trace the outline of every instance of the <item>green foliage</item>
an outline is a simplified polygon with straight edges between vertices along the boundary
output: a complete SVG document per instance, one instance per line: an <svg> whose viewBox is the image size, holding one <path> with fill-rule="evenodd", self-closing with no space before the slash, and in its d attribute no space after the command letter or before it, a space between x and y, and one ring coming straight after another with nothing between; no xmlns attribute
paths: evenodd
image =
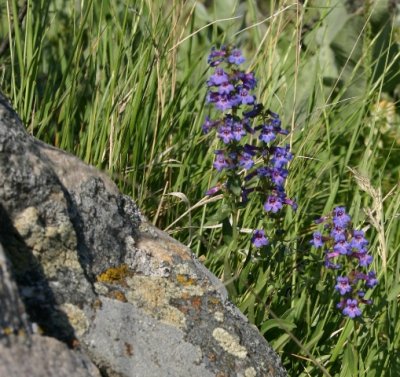
<svg viewBox="0 0 400 377"><path fill-rule="evenodd" d="M31 133L44 141L67 150L88 162L106 170L123 191L134 198L147 216L157 225L191 247L212 271L225 280L232 299L265 336L280 355L291 376L397 376L400 369L400 328L399 313L400 273L400 189L400 139L398 102L400 94L400 18L392 1L311 0L302 2L233 0L203 1L108 1L26 0L27 10L22 22L16 22L24 1L0 0L0 46L9 41L0 54L0 87L9 97ZM262 255L252 249L249 235L262 211L260 203L251 202L232 219L230 208L221 207L222 197L204 199L204 192L219 180L212 166L216 142L211 135L201 135L201 125L209 110L204 106L207 55L211 47L226 42L238 43L259 80L257 97L280 116L292 132L286 139L295 155L286 189L289 197L296 197L299 206L296 214L288 210L281 226L284 231L277 242ZM356 227L366 229L380 284L372 291L373 304L365 310L361 321L345 320L335 307L334 277L321 266L322 256L310 250L309 241L314 219L331 210L336 205L346 205ZM232 234L237 228L238 223L239 241L234 244ZM271 221L269 234L280 234Z"/></svg>

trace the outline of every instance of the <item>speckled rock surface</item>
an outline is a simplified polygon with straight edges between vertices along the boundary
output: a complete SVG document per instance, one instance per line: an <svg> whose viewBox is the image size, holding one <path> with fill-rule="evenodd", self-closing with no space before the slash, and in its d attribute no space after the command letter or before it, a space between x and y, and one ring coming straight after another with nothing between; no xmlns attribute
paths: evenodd
<svg viewBox="0 0 400 377"><path fill-rule="evenodd" d="M9 263L12 267L6 278L2 275L0 297L15 284L15 294L0 315L0 376L2 364L12 368L12 350L28 349L27 357L34 359L34 352L53 342L51 349L58 350L65 369L70 362L82 372L73 376L95 376L98 372L103 376L174 377L287 376L278 357L259 333L228 300L226 290L217 278L196 260L189 249L146 222L131 199L121 194L107 176L70 155L40 142L29 136L6 100L0 95L0 241L4 248L4 260L1 265ZM43 367L50 371L49 376L54 365L43 359Z"/></svg>

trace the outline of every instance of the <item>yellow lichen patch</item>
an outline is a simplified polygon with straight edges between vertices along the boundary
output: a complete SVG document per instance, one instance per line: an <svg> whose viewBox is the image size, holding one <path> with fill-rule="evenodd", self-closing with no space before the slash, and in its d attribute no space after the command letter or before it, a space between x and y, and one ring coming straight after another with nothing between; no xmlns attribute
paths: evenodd
<svg viewBox="0 0 400 377"><path fill-rule="evenodd" d="M245 377L256 377L257 375L255 369L252 367L245 369Z"/></svg>
<svg viewBox="0 0 400 377"><path fill-rule="evenodd" d="M5 335L12 335L14 331L13 330L11 327L5 327L2 329L2 333Z"/></svg>
<svg viewBox="0 0 400 377"><path fill-rule="evenodd" d="M124 293L120 291L111 291L108 296L111 298L115 299L122 302L127 302L127 299Z"/></svg>
<svg viewBox="0 0 400 377"><path fill-rule="evenodd" d="M61 308L68 318L69 322L74 329L76 335L81 336L85 333L89 326L89 322L86 316L85 312L78 307L70 303L66 303L62 305L61 304Z"/></svg>
<svg viewBox="0 0 400 377"><path fill-rule="evenodd" d="M107 283L116 284L120 284L124 283L125 278L129 276L130 274L127 264L122 264L119 266L110 268L101 274L97 276L97 281Z"/></svg>
<svg viewBox="0 0 400 377"><path fill-rule="evenodd" d="M223 312L218 311L214 313L214 317L217 321L222 323L224 320L224 316Z"/></svg>
<svg viewBox="0 0 400 377"><path fill-rule="evenodd" d="M187 286L191 286L195 284L196 283L196 279L195 279L183 274L177 274L176 277L177 282L182 285Z"/></svg>
<svg viewBox="0 0 400 377"><path fill-rule="evenodd" d="M212 334L221 347L227 352L239 358L239 359L243 359L247 357L247 352L246 348L239 344L239 340L237 336L229 333L229 332L222 328L215 328Z"/></svg>
<svg viewBox="0 0 400 377"><path fill-rule="evenodd" d="M170 301L172 297L178 297L175 286L168 281L167 279L156 277L151 278L146 276L131 276L127 281L128 287L132 289L127 290L126 295L128 302L134 303L142 309L154 317L163 322L181 328L185 328L186 323L184 314L175 307L171 306Z"/></svg>

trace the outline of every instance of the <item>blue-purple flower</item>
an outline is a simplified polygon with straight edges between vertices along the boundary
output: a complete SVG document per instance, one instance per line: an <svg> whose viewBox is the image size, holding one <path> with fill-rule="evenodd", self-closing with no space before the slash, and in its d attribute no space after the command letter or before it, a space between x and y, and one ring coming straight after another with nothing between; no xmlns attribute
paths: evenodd
<svg viewBox="0 0 400 377"><path fill-rule="evenodd" d="M227 73L221 68L216 68L216 69L213 75L211 75L207 83L210 86L220 86L220 85L225 83L229 83L229 78Z"/></svg>
<svg viewBox="0 0 400 377"><path fill-rule="evenodd" d="M230 56L229 54L228 61L229 63L239 65L245 62L245 59L242 54L241 50L237 49L233 49L235 50L232 50Z"/></svg>
<svg viewBox="0 0 400 377"><path fill-rule="evenodd" d="M352 291L352 288L349 282L349 278L347 276L343 277L339 276L338 278L337 276L337 283L335 287L335 289L339 291L340 295L344 295Z"/></svg>
<svg viewBox="0 0 400 377"><path fill-rule="evenodd" d="M264 246L268 245L269 242L268 239L265 234L264 230L255 230L253 233L253 235L251 241L255 247L259 248Z"/></svg>
<svg viewBox="0 0 400 377"><path fill-rule="evenodd" d="M283 203L280 197L276 195L271 195L269 196L268 196L267 200L264 204L264 210L267 212L277 213L283 207Z"/></svg>
<svg viewBox="0 0 400 377"><path fill-rule="evenodd" d="M349 223L351 219L350 217L346 212L344 207L336 207L333 211L333 223L337 226L344 227Z"/></svg>
<svg viewBox="0 0 400 377"><path fill-rule="evenodd" d="M232 166L226 158L223 151L219 150L217 150L214 152L216 155L215 160L213 165L217 171L221 171L224 169L230 168Z"/></svg>
<svg viewBox="0 0 400 377"><path fill-rule="evenodd" d="M351 318L355 318L356 317L361 316L362 313L359 307L358 306L358 300L354 299L347 299L345 303L345 306L342 312L345 315Z"/></svg>
<svg viewBox="0 0 400 377"><path fill-rule="evenodd" d="M367 287L372 288L378 284L378 280L377 280L375 271L369 271L365 278L366 284Z"/></svg>
<svg viewBox="0 0 400 377"><path fill-rule="evenodd" d="M322 234L319 232L314 232L313 235L313 239L309 242L316 248L318 248L323 246L324 244Z"/></svg>
<svg viewBox="0 0 400 377"><path fill-rule="evenodd" d="M289 150L289 146L288 144L285 148L279 147L275 147L271 161L274 165L274 167L279 168L281 168L285 166L293 157Z"/></svg>

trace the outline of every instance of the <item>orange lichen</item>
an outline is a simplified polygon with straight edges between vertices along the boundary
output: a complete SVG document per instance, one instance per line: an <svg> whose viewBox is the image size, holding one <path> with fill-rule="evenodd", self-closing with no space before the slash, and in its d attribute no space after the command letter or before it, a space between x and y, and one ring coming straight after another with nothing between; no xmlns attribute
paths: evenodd
<svg viewBox="0 0 400 377"><path fill-rule="evenodd" d="M191 304L194 309L199 310L201 309L202 301L201 302L201 297L197 296L191 298Z"/></svg>
<svg viewBox="0 0 400 377"><path fill-rule="evenodd" d="M117 300L123 302L127 302L127 299L124 293L120 291L112 291L109 293L109 297Z"/></svg>
<svg viewBox="0 0 400 377"><path fill-rule="evenodd" d="M129 276L129 269L127 265L126 264L122 264L119 266L115 267L111 267L101 274L97 276L97 281L106 283L117 284L123 284L126 277Z"/></svg>
<svg viewBox="0 0 400 377"><path fill-rule="evenodd" d="M92 308L96 310L101 309L102 307L102 303L100 299L96 299L92 304Z"/></svg>
<svg viewBox="0 0 400 377"><path fill-rule="evenodd" d="M222 304L221 303L220 299L219 299L215 297L210 297L208 300L209 304L216 305Z"/></svg>
<svg viewBox="0 0 400 377"><path fill-rule="evenodd" d="M211 352L207 355L208 360L211 362L215 362L217 359L217 358L216 354L215 354Z"/></svg>
<svg viewBox="0 0 400 377"><path fill-rule="evenodd" d="M176 277L177 282L182 285L187 286L191 286L195 284L196 283L196 279L195 279L183 274L177 274Z"/></svg>
<svg viewBox="0 0 400 377"><path fill-rule="evenodd" d="M133 356L134 352L133 351L133 347L130 343L126 342L124 343L125 349L125 353L129 356Z"/></svg>
<svg viewBox="0 0 400 377"><path fill-rule="evenodd" d="M184 300L188 300L190 297L189 293L187 292L182 292L181 299Z"/></svg>

